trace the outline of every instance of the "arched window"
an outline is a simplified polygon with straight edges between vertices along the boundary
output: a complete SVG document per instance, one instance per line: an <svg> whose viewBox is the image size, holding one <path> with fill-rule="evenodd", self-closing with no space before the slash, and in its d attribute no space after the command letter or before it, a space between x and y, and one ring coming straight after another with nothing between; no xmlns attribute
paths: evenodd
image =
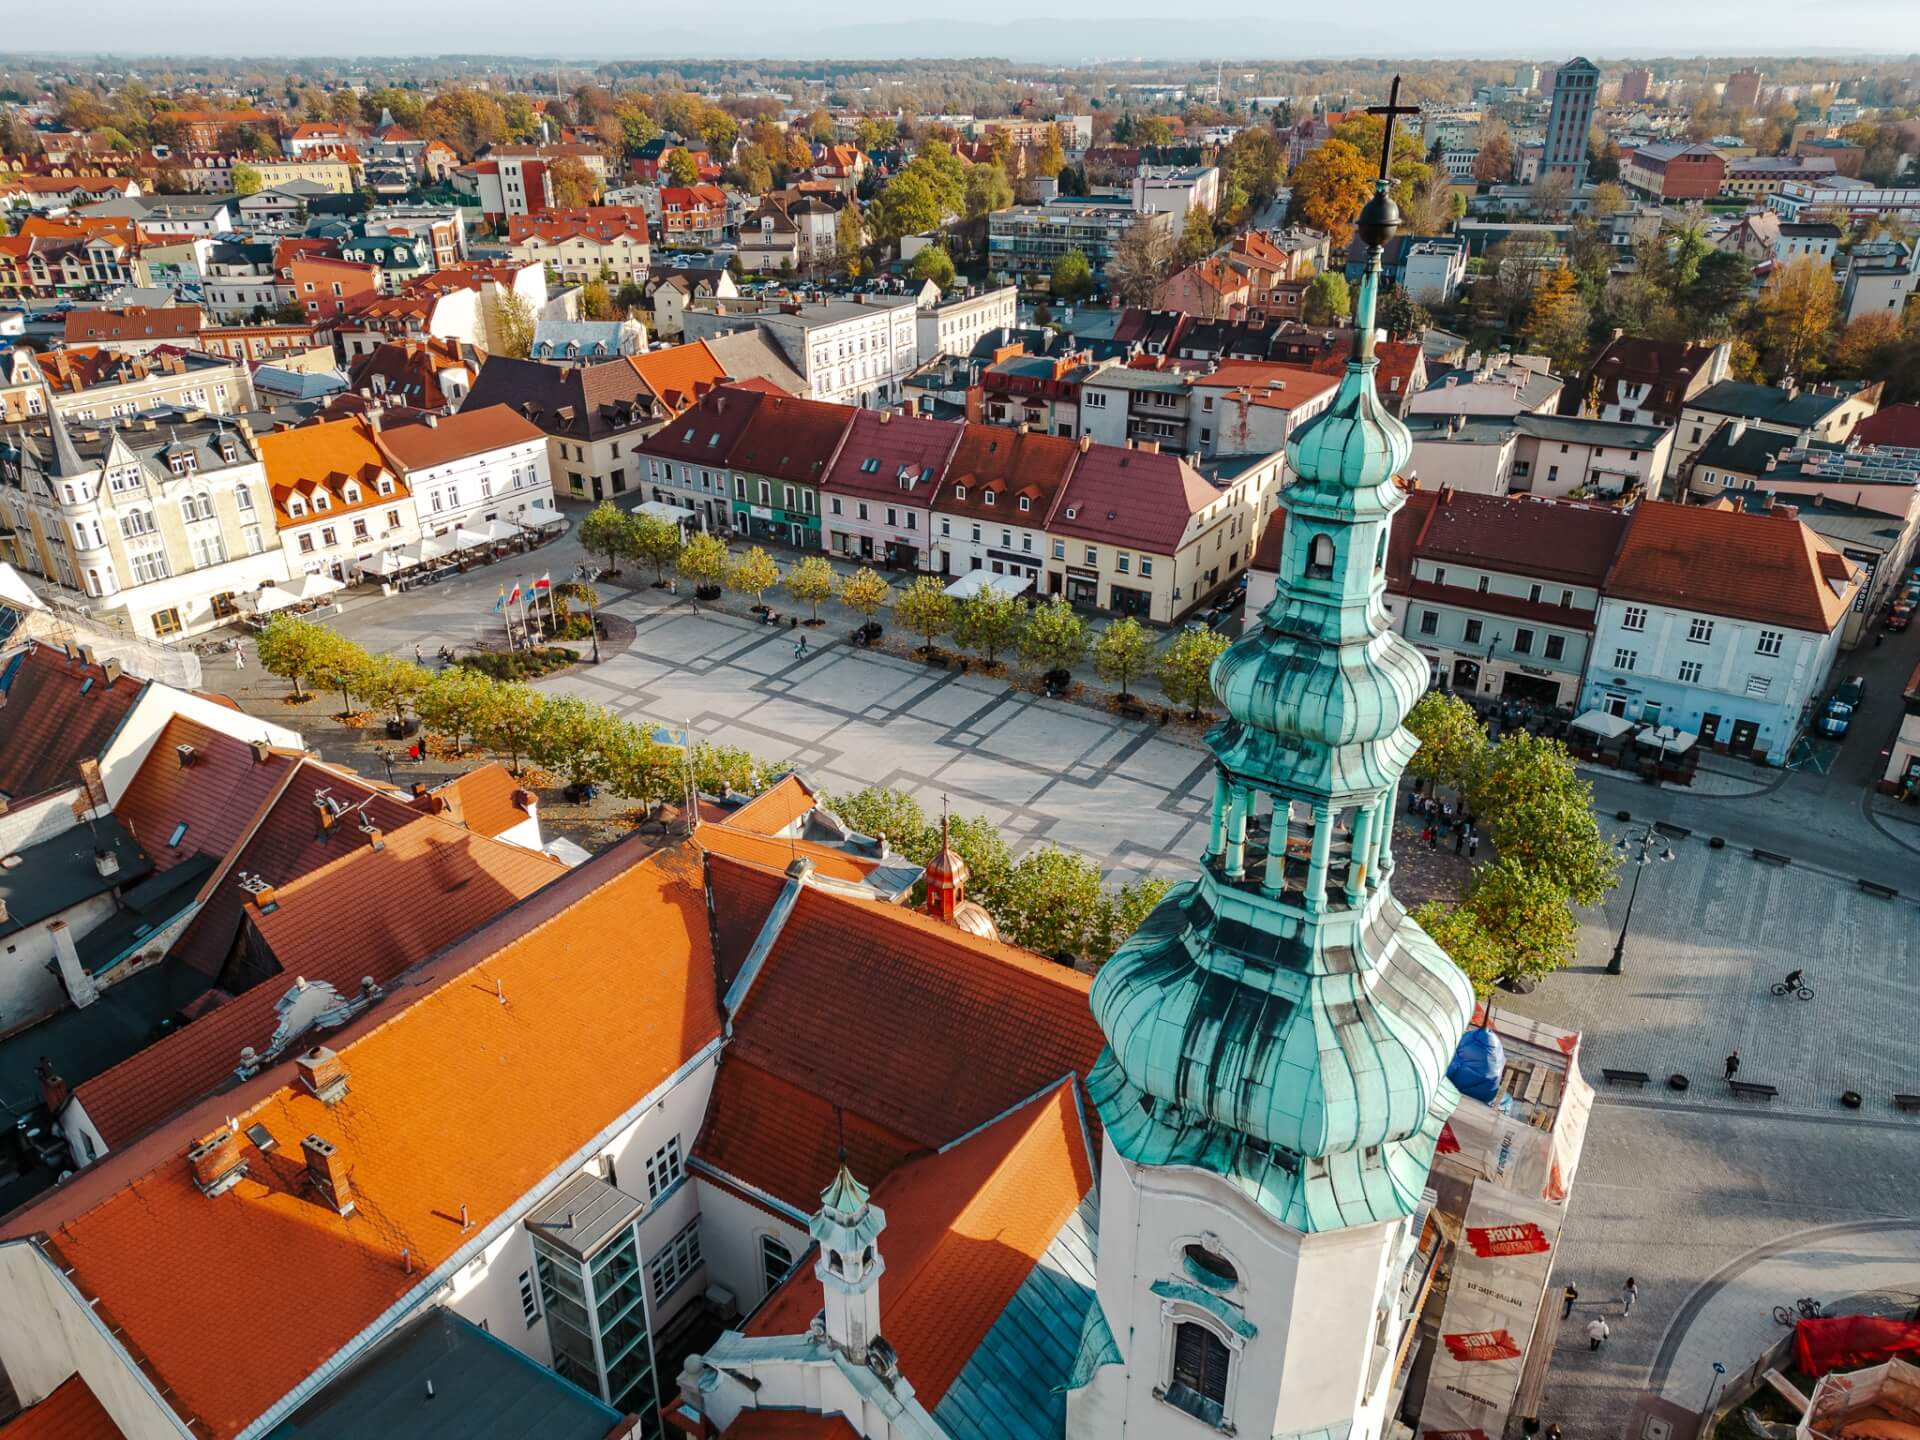
<svg viewBox="0 0 1920 1440"><path fill-rule="evenodd" d="M793 1259L790 1248L777 1237L772 1235L761 1235L760 1246L763 1277L763 1292L770 1293L782 1281L792 1268Z"/></svg>
<svg viewBox="0 0 1920 1440"><path fill-rule="evenodd" d="M1209 1424L1218 1427L1224 1421L1231 1353L1225 1342L1209 1327L1194 1321L1184 1321L1174 1327L1172 1367L1167 1396L1169 1401Z"/></svg>
<svg viewBox="0 0 1920 1440"><path fill-rule="evenodd" d="M1313 537L1310 544L1307 572L1310 578L1331 578L1335 555L1334 542L1328 534L1318 534Z"/></svg>
<svg viewBox="0 0 1920 1440"><path fill-rule="evenodd" d="M254 508L249 485L241 484L236 486L234 492L237 506L240 511L249 511Z"/></svg>
<svg viewBox="0 0 1920 1440"><path fill-rule="evenodd" d="M1188 1271L1199 1283L1217 1291L1230 1291L1238 1285L1237 1270L1226 1257L1202 1243L1192 1243L1184 1247L1183 1256Z"/></svg>

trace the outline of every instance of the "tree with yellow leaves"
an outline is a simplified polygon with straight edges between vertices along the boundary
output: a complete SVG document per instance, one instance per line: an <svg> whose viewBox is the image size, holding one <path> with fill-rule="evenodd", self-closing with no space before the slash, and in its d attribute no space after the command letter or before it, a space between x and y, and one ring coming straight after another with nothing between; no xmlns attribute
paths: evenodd
<svg viewBox="0 0 1920 1440"><path fill-rule="evenodd" d="M1334 255L1344 254L1352 236L1354 223L1372 192L1375 163L1349 142L1335 138L1329 140L1311 152L1292 175L1292 202L1295 214L1307 224L1329 235Z"/></svg>
<svg viewBox="0 0 1920 1440"><path fill-rule="evenodd" d="M1589 341L1590 311L1580 294L1576 274L1569 268L1561 266L1543 279L1535 291L1524 330L1528 345L1535 351L1550 356L1556 370L1566 374L1578 370L1585 361Z"/></svg>
<svg viewBox="0 0 1920 1440"><path fill-rule="evenodd" d="M1806 257L1775 267L1756 305L1759 344L1772 372L1778 375L1804 376L1821 370L1837 308L1838 291L1831 266L1815 257Z"/></svg>

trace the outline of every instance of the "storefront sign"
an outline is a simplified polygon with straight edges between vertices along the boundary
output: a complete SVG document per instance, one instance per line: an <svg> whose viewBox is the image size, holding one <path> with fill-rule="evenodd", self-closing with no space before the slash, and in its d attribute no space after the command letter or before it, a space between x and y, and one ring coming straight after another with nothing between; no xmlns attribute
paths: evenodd
<svg viewBox="0 0 1920 1440"><path fill-rule="evenodd" d="M753 518L770 521L774 519L774 512L769 508L757 505L749 505L749 513Z"/></svg>

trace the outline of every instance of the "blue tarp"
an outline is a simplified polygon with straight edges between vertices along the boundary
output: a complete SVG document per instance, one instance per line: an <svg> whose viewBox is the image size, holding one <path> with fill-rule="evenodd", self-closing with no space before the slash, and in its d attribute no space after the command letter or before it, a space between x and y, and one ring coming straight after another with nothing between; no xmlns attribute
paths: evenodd
<svg viewBox="0 0 1920 1440"><path fill-rule="evenodd" d="M1460 1041L1447 1073L1448 1077L1463 1094L1486 1103L1492 1103L1498 1093L1504 1066L1504 1048L1497 1034L1487 1028L1469 1029Z"/></svg>

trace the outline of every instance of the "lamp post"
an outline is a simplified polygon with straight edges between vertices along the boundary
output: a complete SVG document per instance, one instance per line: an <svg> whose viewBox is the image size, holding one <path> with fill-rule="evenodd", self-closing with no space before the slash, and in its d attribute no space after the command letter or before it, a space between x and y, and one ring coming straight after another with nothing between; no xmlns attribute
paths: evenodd
<svg viewBox="0 0 1920 1440"><path fill-rule="evenodd" d="M1626 861L1634 866L1634 878L1620 932L1607 967L1607 973L1616 976L1623 973L1625 947L1641 876L1647 866L1655 861L1669 862L1677 858L1671 846L1662 838L1660 853L1653 853L1652 846L1656 835L1655 822L1649 819L1637 845L1630 836L1622 836L1615 841L1614 848Z"/></svg>

